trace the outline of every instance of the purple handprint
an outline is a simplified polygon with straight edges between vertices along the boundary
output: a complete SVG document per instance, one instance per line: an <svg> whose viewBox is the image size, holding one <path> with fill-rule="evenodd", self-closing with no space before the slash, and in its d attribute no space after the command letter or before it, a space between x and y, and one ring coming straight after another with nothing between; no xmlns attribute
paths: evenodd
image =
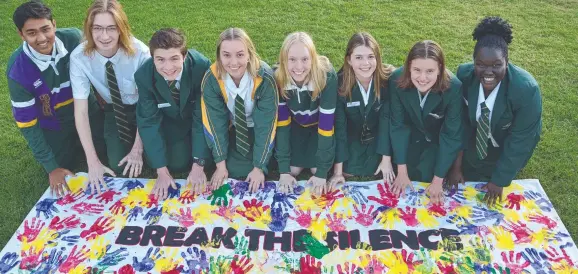
<svg viewBox="0 0 578 274"><path fill-rule="evenodd" d="M138 260L136 256L133 256L133 262L132 266L136 271L145 272L149 271L153 269L155 265L155 261L151 258L151 252L156 258L159 254L160 250L161 249L157 247L153 254L153 247L150 247L145 255L140 262Z"/></svg>
<svg viewBox="0 0 578 274"><path fill-rule="evenodd" d="M275 193L273 197L273 201L271 205L271 209L276 207L284 209L282 210L286 212L289 208L293 209L293 207L294 207L292 203L294 201L290 201L289 199L296 200L297 198L295 194L288 194L277 192L279 193Z"/></svg>
<svg viewBox="0 0 578 274"><path fill-rule="evenodd" d="M181 256L185 261L187 266L182 273L191 274L199 274L209 270L209 262L205 251L200 250L196 247L191 248L187 248L187 253L181 251Z"/></svg>
<svg viewBox="0 0 578 274"><path fill-rule="evenodd" d="M505 219L503 214L497 211L488 209L480 206L474 206L473 209L471 216L473 221L476 223L480 223L492 220L495 220L494 225L497 225Z"/></svg>
<svg viewBox="0 0 578 274"><path fill-rule="evenodd" d="M550 212L552 211L553 207L552 203L545 197L540 193L539 192L531 191L525 191L524 194L525 198L532 200L536 201L535 202L543 211Z"/></svg>
<svg viewBox="0 0 578 274"><path fill-rule="evenodd" d="M548 274L553 273L555 272L551 269L551 265L547 260L547 256L542 252L539 253L535 248L526 248L524 249L526 250L521 253L523 258L530 263L530 266L535 269L537 274Z"/></svg>
<svg viewBox="0 0 578 274"><path fill-rule="evenodd" d="M128 215L128 219L127 219L129 222L134 220L135 221L137 220L139 216L143 214L143 210L141 207L137 206L136 206L129 211Z"/></svg>
<svg viewBox="0 0 578 274"><path fill-rule="evenodd" d="M148 211L146 215L145 215L143 219L146 220L147 220L147 224L150 225L157 224L159 221L162 215L162 207L155 207Z"/></svg>
<svg viewBox="0 0 578 274"><path fill-rule="evenodd" d="M122 190L126 188L127 190L127 192L129 192L134 189L139 188L144 188L144 185L139 181L135 179L133 180L126 180L120 190L122 191Z"/></svg>
<svg viewBox="0 0 578 274"><path fill-rule="evenodd" d="M271 221L268 225L268 227L272 230L270 231L279 232L284 231L286 226L288 217L289 217L289 213L285 212L284 214L280 206L276 208L272 208L270 213L271 215Z"/></svg>
<svg viewBox="0 0 578 274"><path fill-rule="evenodd" d="M54 248L50 253L48 256L46 252L43 255L44 257L41 264L39 266L34 272L35 273L42 273L44 274L55 273L65 260L66 260L67 256L62 253L66 250L65 249L63 246L58 252Z"/></svg>
<svg viewBox="0 0 578 274"><path fill-rule="evenodd" d="M124 261L129 254L127 250L127 248L123 247L120 248L115 251L110 251L111 246L110 244L106 246L106 250L104 255L101 255L97 264L97 268L99 269L103 269L103 270L109 267L114 266L121 262L122 261Z"/></svg>
<svg viewBox="0 0 578 274"><path fill-rule="evenodd" d="M53 217L53 212L58 213L59 213L59 211L54 205L58 200L59 199L54 199L46 198L40 202L36 205L36 209L37 213L36 218L39 218L42 212L44 216L47 220L48 219Z"/></svg>
<svg viewBox="0 0 578 274"><path fill-rule="evenodd" d="M357 204L364 204L368 203L368 199L367 198L361 191L362 190L369 190L369 186L363 185L364 186L350 185L346 185L343 187L343 191L346 197L352 198L355 202Z"/></svg>
<svg viewBox="0 0 578 274"><path fill-rule="evenodd" d="M233 190L232 188L233 193L233 197L237 197L238 194L239 198L239 199L243 199L245 195L248 195L249 191L249 182L239 181L233 185Z"/></svg>
<svg viewBox="0 0 578 274"><path fill-rule="evenodd" d="M258 192L257 193L257 199L262 200L266 200L271 192L276 192L276 187L277 189L275 182L269 181L265 181L264 183L264 187Z"/></svg>
<svg viewBox="0 0 578 274"><path fill-rule="evenodd" d="M180 196L181 185L179 183L175 182L176 188L177 189L175 189L171 187L168 188L168 198L179 198Z"/></svg>
<svg viewBox="0 0 578 274"><path fill-rule="evenodd" d="M4 254L4 255L0 261L0 273L4 274L7 273L13 268L21 262L18 259L19 257L16 252L11 252Z"/></svg>

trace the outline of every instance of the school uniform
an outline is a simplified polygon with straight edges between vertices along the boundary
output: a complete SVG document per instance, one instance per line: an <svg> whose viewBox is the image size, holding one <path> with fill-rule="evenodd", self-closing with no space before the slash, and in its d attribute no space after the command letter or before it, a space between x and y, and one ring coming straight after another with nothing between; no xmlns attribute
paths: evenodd
<svg viewBox="0 0 578 274"><path fill-rule="evenodd" d="M69 69L70 53L79 43L82 37L81 31L75 28L56 29L55 43L51 55L45 55L37 52L25 42L12 54L8 62L7 77L13 115L17 125L32 151L35 158L44 168L47 174L57 168L73 169L83 155L75 126L73 98L70 82ZM98 120L96 100L93 96L89 96L89 116ZM98 153L102 151L102 141L95 137L95 147ZM96 132L99 127L93 127Z"/></svg>
<svg viewBox="0 0 578 274"><path fill-rule="evenodd" d="M255 166L267 173L267 166L273 150L276 131L277 115L279 100L275 82L271 68L265 63L261 61L256 78L246 72L237 87L229 75L222 76L217 74L217 64L213 64L204 76L202 87L202 115L204 132L206 141L212 153L213 158L216 164L226 159L226 166L230 177L237 178L246 177Z"/></svg>
<svg viewBox="0 0 578 274"><path fill-rule="evenodd" d="M542 124L541 120L542 106L540 89L535 79L526 71L521 68L509 63L505 77L486 99L479 80L474 73L474 67L472 63L459 65L457 75L462 82L462 92L464 105L465 125L465 148L463 154L462 168L465 179L469 181L488 181L500 186L507 187L530 158L540 138ZM483 121L482 102L488 110L487 118L489 122L489 132L487 140L487 150L477 144L477 131ZM485 139L485 135L478 139Z"/></svg>
<svg viewBox="0 0 578 274"><path fill-rule="evenodd" d="M289 93L289 98L280 98L278 124L278 132L276 148L276 156L279 166L279 173L290 173L290 166L306 168L317 168L314 176L325 179L334 162L335 156L335 146L334 125L337 96L337 76L333 67L328 73L325 87L316 98L312 98L313 85L309 84L304 85L300 88L291 83L282 88Z"/></svg>
<svg viewBox="0 0 578 274"><path fill-rule="evenodd" d="M357 176L372 176L375 172L381 160L383 155L391 156L392 152L389 128L390 103L389 94L387 90L387 83L384 83L380 89L380 98L376 98L373 80L369 85L369 89L367 92L359 82L355 83L351 91L351 96L338 96L336 110L335 126L336 142L336 146L335 163L343 163L343 172ZM339 86L341 86L342 78L339 74Z"/></svg>
<svg viewBox="0 0 578 274"><path fill-rule="evenodd" d="M87 41L82 43L71 53L70 72L71 83L74 99L87 99L90 93L94 91L104 113L103 135L105 140L109 167L116 172L121 172L125 167L119 167L118 163L131 151L136 134L136 128L135 107L139 97L134 79L134 73L150 56L148 46L132 36L131 42L136 50L134 55L129 55L120 48L115 55L109 58L103 56L96 51L86 56L84 52Z"/></svg>
<svg viewBox="0 0 578 274"><path fill-rule="evenodd" d="M457 156L458 151L463 147L462 137L463 131L461 92L460 92L461 82L452 73L450 87L443 92L431 91L422 97L416 88L401 89L397 82L403 72L403 66L394 71L389 80L389 89L391 93L391 122L390 129L393 151L394 162L399 165L406 164L409 178L416 181L431 182L434 176L445 178L447 172Z"/></svg>
<svg viewBox="0 0 578 274"><path fill-rule="evenodd" d="M176 78L175 82L165 80L157 71L152 58L148 60L137 70L134 76L139 92L139 99L136 110L137 124L147 158L151 167L155 169L165 167L174 172L187 171L191 166L193 157L205 160L211 157L206 143L203 131L201 109L201 83L205 72L211 64L210 60L196 50L190 49L185 56L183 68L180 75Z"/></svg>

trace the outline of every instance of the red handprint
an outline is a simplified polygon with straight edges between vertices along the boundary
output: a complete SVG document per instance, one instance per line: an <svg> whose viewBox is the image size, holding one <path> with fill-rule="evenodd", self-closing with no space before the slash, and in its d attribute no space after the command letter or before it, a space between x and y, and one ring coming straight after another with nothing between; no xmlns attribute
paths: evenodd
<svg viewBox="0 0 578 274"><path fill-rule="evenodd" d="M123 199L120 199L112 205L109 209L113 214L118 215L123 215L126 210L125 206L123 204Z"/></svg>
<svg viewBox="0 0 578 274"><path fill-rule="evenodd" d="M122 194L119 192L117 192L111 189L108 190L104 192L100 195L97 198L100 203L108 203L114 200L114 195Z"/></svg>
<svg viewBox="0 0 578 274"><path fill-rule="evenodd" d="M343 231L347 230L347 229L344 223L343 225L344 220L343 215L341 215L337 213L333 213L332 217L330 214L326 214L327 222L328 220L327 226L331 229L329 230L337 232L339 231Z"/></svg>
<svg viewBox="0 0 578 274"><path fill-rule="evenodd" d="M85 195L84 191L80 190L75 193L69 193L62 197L56 202L57 204L62 206L63 205L71 204L77 201L85 196Z"/></svg>
<svg viewBox="0 0 578 274"><path fill-rule="evenodd" d="M231 270L233 274L244 274L248 272L252 269L254 265L250 264L251 260L252 259L245 257L247 256L242 256L240 260L239 261L238 255L235 255L230 265L231 266Z"/></svg>
<svg viewBox="0 0 578 274"><path fill-rule="evenodd" d="M523 201L525 201L525 197L522 195L517 194L513 193L511 193L507 195L506 200L507 198L507 203L506 207L511 209L520 210L520 203Z"/></svg>
<svg viewBox="0 0 578 274"><path fill-rule="evenodd" d="M21 252L21 256L20 269L30 270L34 269L41 263L42 259L40 256L43 253L44 249L43 247L40 251L36 251L34 247L32 247L27 251L29 252Z"/></svg>
<svg viewBox="0 0 578 274"><path fill-rule="evenodd" d="M563 247L560 247L560 252L555 248L551 246L546 250L547 259L548 261L553 262L560 263L563 259L567 262L569 266L575 266L572 260L568 255Z"/></svg>
<svg viewBox="0 0 578 274"><path fill-rule="evenodd" d="M380 262L376 255L370 256L372 255L367 254L366 253L365 258L362 256L359 257L359 261L362 262L367 262L367 264L364 269L363 267L364 273L386 273L387 269L384 264Z"/></svg>
<svg viewBox="0 0 578 274"><path fill-rule="evenodd" d="M376 212L372 212L374 207L372 204L366 211L366 205L362 203L361 209L360 211L357 205L358 204L354 204L354 209L357 214L358 215L354 217L355 221L363 226L369 226L373 224L375 215Z"/></svg>
<svg viewBox="0 0 578 274"><path fill-rule="evenodd" d="M405 211L402 209L398 209L399 214L400 212L400 217L405 223L408 226L414 227L418 225L419 223L416 217L416 208L411 208L408 206L406 206Z"/></svg>
<svg viewBox="0 0 578 274"><path fill-rule="evenodd" d="M414 261L414 253L410 253L408 254L407 250L403 249L400 255L398 251L393 251L394 255L399 258L403 260L406 264L410 273L414 271L416 267L417 266L423 263L423 261Z"/></svg>
<svg viewBox="0 0 578 274"><path fill-rule="evenodd" d="M556 222L550 218L542 214L532 214L529 216L529 220L532 222L539 223L545 225L550 229L554 229L557 225L557 222Z"/></svg>
<svg viewBox="0 0 578 274"><path fill-rule="evenodd" d="M161 274L180 274L182 273L181 270L183 267L181 266L176 266L172 269L167 271L161 271Z"/></svg>
<svg viewBox="0 0 578 274"><path fill-rule="evenodd" d="M158 197L152 194L149 194L148 196L148 200L146 206L148 208L157 207L158 205Z"/></svg>
<svg viewBox="0 0 578 274"><path fill-rule="evenodd" d="M428 206L428 210L432 216L442 217L447 215L447 211L446 210L443 206L442 204L432 204L429 208Z"/></svg>
<svg viewBox="0 0 578 274"><path fill-rule="evenodd" d="M290 273L295 274L321 274L322 264L320 261L316 261L315 258L309 255L307 255L300 258L300 269L298 270L294 270Z"/></svg>
<svg viewBox="0 0 578 274"><path fill-rule="evenodd" d="M105 218L104 216L101 216L94 222L88 230L83 230L80 235L82 238L86 238L88 240L94 239L100 235L107 233L113 229L114 229L114 220L110 217Z"/></svg>
<svg viewBox="0 0 578 274"><path fill-rule="evenodd" d="M245 210L239 209L236 210L237 212L248 220L250 221L254 221L262 216L264 212L268 210L270 207L269 205L263 206L263 201L261 201L257 202L257 199L252 199L251 202L247 201L248 200L243 201L243 205L245 206Z"/></svg>
<svg viewBox="0 0 578 274"><path fill-rule="evenodd" d="M25 221L24 226L24 230L23 232L18 234L17 239L22 242L24 237L27 241L27 242L31 242L35 240L42 229L44 226L46 224L35 217L33 217L29 226L28 220Z"/></svg>
<svg viewBox="0 0 578 274"><path fill-rule="evenodd" d="M294 212L296 217L290 216L289 215L289 219L296 221L301 227L305 228L309 228L313 220L313 219L317 220L320 216L321 212L318 212L314 218L311 215L311 209L308 209L306 213L302 210L297 210L297 208Z"/></svg>
<svg viewBox="0 0 578 274"><path fill-rule="evenodd" d="M314 195L311 196L313 201L315 202L315 204L321 207L331 207L335 201L339 199L340 198L344 197L344 194L340 193L340 189L338 189L331 192L325 193L318 197Z"/></svg>
<svg viewBox="0 0 578 274"><path fill-rule="evenodd" d="M77 218L75 214L66 218L61 221L60 217L59 216L55 216L52 220L49 226L50 229L58 231L60 230L67 229L76 228L80 223L80 218Z"/></svg>
<svg viewBox="0 0 578 274"><path fill-rule="evenodd" d="M530 265L530 261L524 260L524 263L521 263L522 256L521 252L516 254L514 251L509 251L509 257L506 252L501 252L501 256L504 263L505 263L506 267L510 269L511 273L520 273L524 272L524 269Z"/></svg>
<svg viewBox="0 0 578 274"><path fill-rule="evenodd" d="M389 184L385 183L381 184L377 184L379 185L377 186L380 196L379 198L375 196L368 196L368 199L376 202L380 204L391 208L396 207L399 201L398 197L392 192L390 190Z"/></svg>
<svg viewBox="0 0 578 274"><path fill-rule="evenodd" d="M196 195L194 195L194 193L189 190L187 190L183 192L179 198L179 201L184 204L189 204L195 201L196 197Z"/></svg>
<svg viewBox="0 0 578 274"><path fill-rule="evenodd" d="M343 269L341 264L337 265L338 274L354 274L358 273L358 269L357 265L353 264L348 263L350 262L346 262L345 261Z"/></svg>
<svg viewBox="0 0 578 274"><path fill-rule="evenodd" d="M449 263L445 264L441 262L437 262L437 265L439 269L442 274L453 274L457 273L457 272L454 267L453 263Z"/></svg>
<svg viewBox="0 0 578 274"><path fill-rule="evenodd" d="M529 236L533 233L532 232L526 225L527 224L522 223L519 221L516 223L505 221L504 224L504 228L508 231L514 234L516 238L515 242L516 244L529 243L531 242L531 237Z"/></svg>
<svg viewBox="0 0 578 274"><path fill-rule="evenodd" d="M104 210L104 206L100 204L94 204L81 202L73 206L72 209L82 215L101 214Z"/></svg>
<svg viewBox="0 0 578 274"><path fill-rule="evenodd" d="M220 206L216 209L211 212L214 213L222 217L228 221L230 222L234 222L233 218L237 212L236 213L237 207L238 206L233 206L233 199L230 199L228 204L227 206L223 205Z"/></svg>
<svg viewBox="0 0 578 274"><path fill-rule="evenodd" d="M74 246L71 252L66 260L60 266L58 270L63 273L67 273L71 270L75 268L81 263L88 258L87 257L87 256L91 249L87 249L86 246L82 246L82 247L77 254L76 250L78 246Z"/></svg>
<svg viewBox="0 0 578 274"><path fill-rule="evenodd" d="M133 265L127 264L126 264L117 271L114 272L114 274L136 274L136 272L132 266Z"/></svg>
<svg viewBox="0 0 578 274"><path fill-rule="evenodd" d="M192 208L186 208L186 210L182 208L178 210L180 214L172 214L170 215L170 219L174 221L180 223L178 224L184 227L189 227L195 224L192 214L191 209Z"/></svg>

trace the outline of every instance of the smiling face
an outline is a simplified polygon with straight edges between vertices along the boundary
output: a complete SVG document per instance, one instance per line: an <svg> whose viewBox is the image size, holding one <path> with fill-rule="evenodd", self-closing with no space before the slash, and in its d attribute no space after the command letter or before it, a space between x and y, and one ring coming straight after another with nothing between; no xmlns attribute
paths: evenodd
<svg viewBox="0 0 578 274"><path fill-rule="evenodd" d="M368 81L372 78L376 68L377 63L375 54L372 49L366 46L357 46L352 52L348 61L354 72L357 79L361 81Z"/></svg>
<svg viewBox="0 0 578 274"><path fill-rule="evenodd" d="M249 60L249 53L247 48L244 43L240 40L224 40L220 46L219 58L222 66L229 75L234 79L239 80L242 78L246 71Z"/></svg>
<svg viewBox="0 0 578 274"><path fill-rule="evenodd" d="M440 71L438 62L432 59L428 58L418 58L411 61L410 70L411 76L411 80L414 86L421 92L425 92L431 89L436 83Z"/></svg>
<svg viewBox="0 0 578 274"><path fill-rule="evenodd" d="M55 22L44 18L40 18L36 19L31 18L31 19L26 20L21 31L19 33L23 41L26 41L30 47L41 54L50 55L52 51L55 39L55 33L56 29Z"/></svg>
<svg viewBox="0 0 578 274"><path fill-rule="evenodd" d="M474 59L474 72L476 76L479 80L482 85L483 89L487 92L491 92L505 76L507 68L507 61L503 54L502 50L484 47L478 50Z"/></svg>
<svg viewBox="0 0 578 274"><path fill-rule="evenodd" d="M310 73L312 64L310 51L303 43L297 42L290 47L288 51L288 56L287 69L294 82L299 85L304 84Z"/></svg>
<svg viewBox="0 0 578 274"><path fill-rule="evenodd" d="M153 54L154 62L157 72L167 80L170 81L176 80L177 77L183 68L184 62L184 57L181 52L179 48L171 48L169 49L158 49L154 50Z"/></svg>
<svg viewBox="0 0 578 274"><path fill-rule="evenodd" d="M95 15L92 26L92 35L96 46L96 50L102 55L106 57L112 57L117 51L119 47L119 35L118 27L113 17L110 13L106 12L104 13L99 13Z"/></svg>

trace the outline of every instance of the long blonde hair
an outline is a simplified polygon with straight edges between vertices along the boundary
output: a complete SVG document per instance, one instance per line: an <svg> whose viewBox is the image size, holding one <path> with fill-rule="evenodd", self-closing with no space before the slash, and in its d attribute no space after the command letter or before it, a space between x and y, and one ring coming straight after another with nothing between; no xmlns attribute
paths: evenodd
<svg viewBox="0 0 578 274"><path fill-rule="evenodd" d="M222 77L226 75L226 71L221 63L220 56L220 51L222 42L228 40L238 40L242 42L246 47L248 51L249 57L249 61L247 66L247 70L252 77L256 77L260 66L260 58L257 53L254 45L251 39L243 29L239 28L228 28L220 34L217 44L216 61L217 59L216 65L218 77Z"/></svg>
<svg viewBox="0 0 578 274"><path fill-rule="evenodd" d="M354 71L349 62L354 49L360 46L365 46L371 49L376 59L376 68L373 74L373 86L375 94L375 97L378 101L380 97L380 88L385 85L391 74L395 68L391 65L387 64L382 64L381 51L379 45L372 35L366 32L360 32L353 34L348 43L344 59L344 63L342 71L342 83L340 87L339 94L351 98L351 91L356 82L356 79Z"/></svg>
<svg viewBox="0 0 578 274"><path fill-rule="evenodd" d="M100 13L108 13L112 15L117 26L119 34L119 47L124 50L127 55L132 56L135 54L136 50L133 45L131 39L132 36L130 26L128 23L128 19L120 3L115 0L95 0L87 11L87 15L84 24L84 37L87 42L84 49L84 55L90 55L97 49L92 34L92 28L95 16Z"/></svg>
<svg viewBox="0 0 578 274"><path fill-rule="evenodd" d="M285 39L282 45L278 60L279 64L279 68L275 72L275 77L278 84L279 85L280 95L287 99L289 96L289 92L285 90L285 86L290 83L291 79L287 66L288 66L288 53L291 46L297 43L303 43L309 51L311 58L311 69L309 74L306 79L306 83L310 83L313 87L312 98L317 98L326 85L327 78L327 74L331 69L331 64L328 58L324 56L318 55L313 41L309 35L304 32L295 32L288 35Z"/></svg>

